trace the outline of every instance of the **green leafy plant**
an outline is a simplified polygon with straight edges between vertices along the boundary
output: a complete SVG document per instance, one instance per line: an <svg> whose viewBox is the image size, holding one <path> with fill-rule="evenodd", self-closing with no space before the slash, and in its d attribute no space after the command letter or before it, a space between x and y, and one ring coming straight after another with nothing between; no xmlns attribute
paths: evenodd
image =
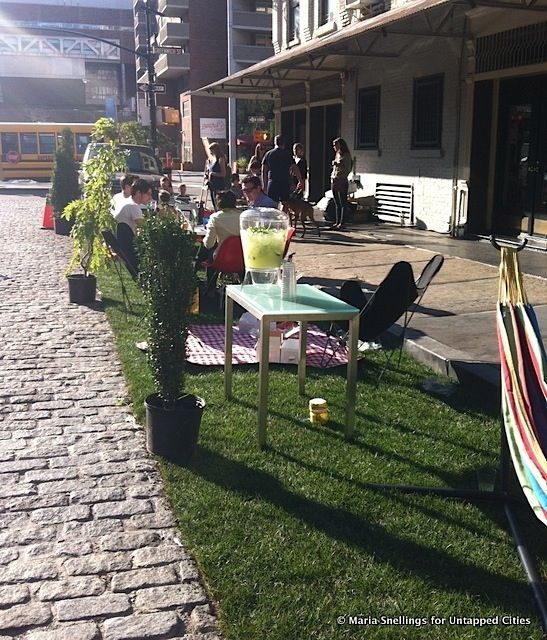
<svg viewBox="0 0 547 640"><path fill-rule="evenodd" d="M247 167L249 162L248 158L244 156L240 156L237 160L236 162L237 168L239 173L246 173Z"/></svg>
<svg viewBox="0 0 547 640"><path fill-rule="evenodd" d="M80 191L78 181L78 163L74 160L73 145L73 133L68 127L62 130L59 138L55 155L54 167L52 175L51 202L56 215L59 215L64 209L68 203L80 197Z"/></svg>
<svg viewBox="0 0 547 640"><path fill-rule="evenodd" d="M170 217L162 217L146 214L137 239L137 243L140 259L140 283L146 307L145 313L148 349L148 359L157 393L162 400L165 408L171 408L184 391L185 383L186 345L190 311L190 307L197 283L193 267L193 259L195 255L195 237L183 230L179 222Z"/></svg>
<svg viewBox="0 0 547 640"><path fill-rule="evenodd" d="M83 167L86 177L83 199L71 201L63 210L62 217L74 223L70 234L73 240L73 254L66 272L70 272L78 263L86 276L103 266L109 257L108 250L104 244L101 232L105 229L113 229L114 221L111 212L111 195L112 177L116 172L125 171L127 164L126 155L120 148L117 138L117 128L115 122L107 118L101 118L96 122L92 135L92 142L105 142L98 149L97 154L84 163Z"/></svg>

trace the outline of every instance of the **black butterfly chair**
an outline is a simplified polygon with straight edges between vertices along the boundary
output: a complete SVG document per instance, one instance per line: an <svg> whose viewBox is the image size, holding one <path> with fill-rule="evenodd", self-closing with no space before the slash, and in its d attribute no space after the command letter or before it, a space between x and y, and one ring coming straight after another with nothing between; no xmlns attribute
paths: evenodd
<svg viewBox="0 0 547 640"><path fill-rule="evenodd" d="M358 281L347 281L342 284L340 291L340 299L355 307L360 309L359 332L359 340L363 342L369 342L376 340L396 322L404 316L403 340L410 308L418 296L411 265L405 261L400 261L395 264L373 294L367 298ZM333 323L327 331L327 342L323 356L322 366L327 366L332 358L340 348L347 349L348 335L347 324ZM391 351L387 358L386 367L395 352Z"/></svg>
<svg viewBox="0 0 547 640"><path fill-rule="evenodd" d="M110 251L113 263L120 282L126 316L128 308L132 312L132 308L123 277L122 270L119 263L122 262L134 281L138 281L138 272L132 263L125 254L118 240L110 230L103 230L101 233L106 244Z"/></svg>
<svg viewBox="0 0 547 640"><path fill-rule="evenodd" d="M432 280L442 267L444 262L444 257L440 254L435 254L426 265L416 282L416 286L418 293L418 298L414 307L412 314L415 312L416 306L420 304L421 300L426 292Z"/></svg>
<svg viewBox="0 0 547 640"><path fill-rule="evenodd" d="M411 322L412 318L428 288L433 279L440 270L444 262L444 257L440 254L435 254L428 262L422 271L416 282L417 298L411 308L405 316L405 322L403 326L403 330L401 336L401 346L397 366L399 366L402 354L402 349L404 345L404 341L406 336L406 330Z"/></svg>
<svg viewBox="0 0 547 640"><path fill-rule="evenodd" d="M117 224L116 237L125 259L132 269L134 273L138 274L139 270L139 260L136 249L135 240L135 235L132 229L128 224L122 222Z"/></svg>

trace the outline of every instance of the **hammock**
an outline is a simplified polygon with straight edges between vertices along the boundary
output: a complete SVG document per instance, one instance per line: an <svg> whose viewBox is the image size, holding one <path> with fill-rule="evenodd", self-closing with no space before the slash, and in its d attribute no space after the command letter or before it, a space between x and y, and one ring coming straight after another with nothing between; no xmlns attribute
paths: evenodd
<svg viewBox="0 0 547 640"><path fill-rule="evenodd" d="M526 299L517 251L503 246L501 252L499 297L497 312L497 322L502 380L502 413L509 448L516 473L526 498L537 517L547 526L547 360L540 334L537 319L532 307Z"/></svg>

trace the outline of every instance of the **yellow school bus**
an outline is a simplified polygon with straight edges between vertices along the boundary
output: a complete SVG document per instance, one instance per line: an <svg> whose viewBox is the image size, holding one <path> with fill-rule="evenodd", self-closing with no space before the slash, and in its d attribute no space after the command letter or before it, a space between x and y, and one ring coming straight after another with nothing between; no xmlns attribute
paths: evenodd
<svg viewBox="0 0 547 640"><path fill-rule="evenodd" d="M58 137L63 129L70 128L74 135L74 152L76 160L81 161L86 147L90 140L90 136L94 123L62 123L0 122L0 180L27 179L50 179L53 167L54 156Z"/></svg>

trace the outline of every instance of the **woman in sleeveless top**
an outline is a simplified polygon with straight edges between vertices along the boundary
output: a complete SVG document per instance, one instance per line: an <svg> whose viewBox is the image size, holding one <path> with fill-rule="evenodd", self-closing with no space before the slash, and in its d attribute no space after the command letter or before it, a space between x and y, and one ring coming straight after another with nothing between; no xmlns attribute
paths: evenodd
<svg viewBox="0 0 547 640"><path fill-rule="evenodd" d="M335 151L335 158L332 163L331 182L331 187L336 207L336 213L335 222L331 229L343 229L344 211L347 203L348 189L348 176L351 171L352 163L351 153L344 139L340 138L336 138L333 142L333 146Z"/></svg>
<svg viewBox="0 0 547 640"><path fill-rule="evenodd" d="M208 165L208 184L214 209L216 210L216 193L225 189L226 185L227 165L226 157L222 152L219 143L212 143L209 148L211 156Z"/></svg>
<svg viewBox="0 0 547 640"><path fill-rule="evenodd" d="M252 173L251 169L251 165L256 162L261 166L264 155L261 144L259 142L255 147L254 155L250 159L247 168L247 173Z"/></svg>

